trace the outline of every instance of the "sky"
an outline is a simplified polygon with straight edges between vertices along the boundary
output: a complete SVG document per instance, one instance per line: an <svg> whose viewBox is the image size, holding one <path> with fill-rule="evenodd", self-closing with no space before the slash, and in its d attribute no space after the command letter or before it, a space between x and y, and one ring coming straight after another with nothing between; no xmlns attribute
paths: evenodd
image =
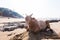
<svg viewBox="0 0 60 40"><path fill-rule="evenodd" d="M8 8L12 10L17 12L25 17L27 15L29 15L33 13L33 17L38 18L60 18L60 0L0 0L0 7Z"/></svg>

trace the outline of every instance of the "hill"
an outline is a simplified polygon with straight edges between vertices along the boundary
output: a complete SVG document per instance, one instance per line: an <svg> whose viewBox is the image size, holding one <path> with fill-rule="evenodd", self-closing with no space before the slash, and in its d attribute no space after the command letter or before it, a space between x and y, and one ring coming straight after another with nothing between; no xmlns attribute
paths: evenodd
<svg viewBox="0 0 60 40"><path fill-rule="evenodd" d="M0 16L7 17L19 18L24 18L24 17L16 12L13 11L7 8L0 8Z"/></svg>

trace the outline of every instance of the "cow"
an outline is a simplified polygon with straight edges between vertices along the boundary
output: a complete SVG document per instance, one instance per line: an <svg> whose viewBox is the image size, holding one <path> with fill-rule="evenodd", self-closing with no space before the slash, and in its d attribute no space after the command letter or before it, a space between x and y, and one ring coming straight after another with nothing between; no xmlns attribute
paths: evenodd
<svg viewBox="0 0 60 40"><path fill-rule="evenodd" d="M24 32L25 33L15 35L12 39L13 40L26 40L24 39L29 40L39 40L47 38L48 39L49 37L49 39L58 37L58 34L56 37L53 33L52 35L50 34L54 32L50 27L49 23L54 21L45 20L47 21L39 20L39 21L36 19L30 16L32 16L32 14L30 15L28 17L28 14L25 18L26 22L25 20L26 23L25 28L28 30ZM46 32L47 34L48 35L45 34ZM55 20L55 22L56 22L56 21ZM42 31L43 31L43 32L42 33ZM53 35L54 35L54 36L53 37Z"/></svg>
<svg viewBox="0 0 60 40"><path fill-rule="evenodd" d="M38 20L30 16L32 16L32 14L30 15L28 17L28 14L25 18L27 26L27 29L35 33L37 32L44 31L49 31L53 32L50 27L49 22L48 20L44 21L42 20L38 21Z"/></svg>

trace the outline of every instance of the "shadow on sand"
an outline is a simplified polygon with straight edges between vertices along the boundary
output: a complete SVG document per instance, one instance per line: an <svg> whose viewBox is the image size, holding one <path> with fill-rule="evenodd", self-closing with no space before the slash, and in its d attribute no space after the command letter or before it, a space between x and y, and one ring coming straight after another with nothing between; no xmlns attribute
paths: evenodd
<svg viewBox="0 0 60 40"><path fill-rule="evenodd" d="M47 39L60 39L60 37L57 36L59 35L55 34L57 33L53 31L53 33L49 33L43 32L37 33L35 34L31 32L29 32L29 39L27 40L36 40Z"/></svg>
<svg viewBox="0 0 60 40"><path fill-rule="evenodd" d="M58 36L54 30L53 33L47 32L42 31L37 33L34 33L30 31L29 31L27 32L26 32L19 34L16 35L12 38L9 40L35 40L48 39L60 39L59 34Z"/></svg>

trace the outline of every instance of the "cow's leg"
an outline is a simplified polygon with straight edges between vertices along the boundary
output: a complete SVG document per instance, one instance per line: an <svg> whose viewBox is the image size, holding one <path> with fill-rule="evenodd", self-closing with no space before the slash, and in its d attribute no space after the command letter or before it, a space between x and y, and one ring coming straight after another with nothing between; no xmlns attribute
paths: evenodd
<svg viewBox="0 0 60 40"><path fill-rule="evenodd" d="M49 21L46 21L46 29L49 28L50 29Z"/></svg>
<svg viewBox="0 0 60 40"><path fill-rule="evenodd" d="M46 25L47 25L46 29L49 29L52 33L53 31L50 27L49 21L46 21Z"/></svg>
<svg viewBox="0 0 60 40"><path fill-rule="evenodd" d="M50 28L49 21L46 21L46 25L47 25L44 31L48 34L46 35L51 35L53 32L54 31Z"/></svg>
<svg viewBox="0 0 60 40"><path fill-rule="evenodd" d="M45 27L44 31L47 31L51 29L49 23L49 21L45 21L46 25L46 29Z"/></svg>

